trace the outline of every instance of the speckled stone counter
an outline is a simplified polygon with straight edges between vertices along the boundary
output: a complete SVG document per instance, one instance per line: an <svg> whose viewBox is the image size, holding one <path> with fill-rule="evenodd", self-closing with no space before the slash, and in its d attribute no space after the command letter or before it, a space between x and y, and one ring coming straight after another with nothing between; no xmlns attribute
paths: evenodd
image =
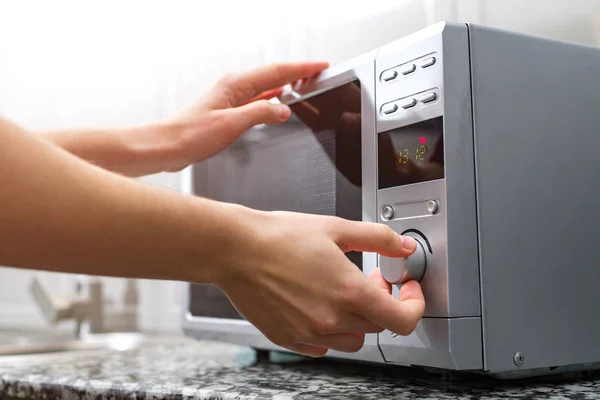
<svg viewBox="0 0 600 400"><path fill-rule="evenodd" d="M257 361L252 350L242 347L211 342L198 342L178 338L160 341L129 351L85 351L13 357L0 357L0 398L57 399L318 399L410 399L490 399L501 398L524 399L600 399L600 374L595 374L585 377L558 377L508 382L470 376L450 381L418 370L323 360L294 360L285 362Z"/></svg>

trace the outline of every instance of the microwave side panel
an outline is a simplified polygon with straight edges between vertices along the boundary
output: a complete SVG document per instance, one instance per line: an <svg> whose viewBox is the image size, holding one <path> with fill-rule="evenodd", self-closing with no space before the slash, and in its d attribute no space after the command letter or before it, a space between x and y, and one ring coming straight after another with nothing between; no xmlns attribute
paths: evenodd
<svg viewBox="0 0 600 400"><path fill-rule="evenodd" d="M600 210L596 205L600 192L600 111L600 49L511 33L471 25L472 82L474 101L474 118L485 363L485 368L495 374L526 374L585 368L600 361L600 310L600 249L599 242Z"/></svg>

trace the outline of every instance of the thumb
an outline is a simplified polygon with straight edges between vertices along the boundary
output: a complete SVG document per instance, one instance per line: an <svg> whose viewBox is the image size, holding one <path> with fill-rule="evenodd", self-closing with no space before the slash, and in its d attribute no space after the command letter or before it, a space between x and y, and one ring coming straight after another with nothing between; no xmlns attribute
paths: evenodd
<svg viewBox="0 0 600 400"><path fill-rule="evenodd" d="M364 297L365 301L360 303L358 314L377 325L389 330L400 335L408 335L413 332L419 321L423 315L425 310L425 302L423 294L419 284L415 281L410 281L402 285L399 299L385 292L375 285L369 285Z"/></svg>
<svg viewBox="0 0 600 400"><path fill-rule="evenodd" d="M393 293L392 292L392 285L384 279L383 274L382 276L380 268L375 268L371 273L368 278L372 281L379 287L383 290L384 290L389 294Z"/></svg>
<svg viewBox="0 0 600 400"><path fill-rule="evenodd" d="M413 238L406 236L401 236L386 225L378 223L360 222L344 220L344 223L334 232L333 237L334 242L345 252L351 251L368 252L375 252L381 255L389 257L407 257L414 253L416 249L416 243Z"/></svg>
<svg viewBox="0 0 600 400"><path fill-rule="evenodd" d="M263 124L272 124L283 123L289 119L291 112L288 106L283 104L275 104L263 99L246 104L245 105L233 108L227 110L227 117L231 119L230 122L236 129L242 132L256 125Z"/></svg>

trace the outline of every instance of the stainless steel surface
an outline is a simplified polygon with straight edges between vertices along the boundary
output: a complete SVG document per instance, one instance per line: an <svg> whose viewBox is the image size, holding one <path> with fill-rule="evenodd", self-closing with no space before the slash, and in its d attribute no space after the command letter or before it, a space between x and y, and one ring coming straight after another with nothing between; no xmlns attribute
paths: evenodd
<svg viewBox="0 0 600 400"><path fill-rule="evenodd" d="M72 338L70 335L44 332L12 332L0 331L0 356L8 356L77 351L102 350L116 350L121 351L133 349L138 347L153 340L151 336L144 335L140 333L117 333L95 334L84 335L79 339Z"/></svg>
<svg viewBox="0 0 600 400"><path fill-rule="evenodd" d="M600 314L599 310L600 250L598 243L599 211L588 205L600 197L600 160L598 156L600 120L600 48L574 44L471 26L471 42L478 216L485 365L486 369L495 372L515 370L513 356L517 351L524 354L523 370L600 362Z"/></svg>
<svg viewBox="0 0 600 400"><path fill-rule="evenodd" d="M408 336L398 336L387 331L379 334L379 343L386 362L395 363L401 365L434 365L438 368L443 368L453 370L477 370L483 367L482 353L481 318L475 317L471 318L425 318L420 321L414 333Z"/></svg>
<svg viewBox="0 0 600 400"><path fill-rule="evenodd" d="M471 98L469 41L468 32L463 25L451 25L445 27L443 33L443 60L426 70L443 65L444 98L430 104L434 105L443 100L444 119L445 175L446 199L436 199L445 213L446 227L446 250L449 269L447 288L449 296L449 316L481 316L481 308L477 230L476 199L475 195L474 136Z"/></svg>

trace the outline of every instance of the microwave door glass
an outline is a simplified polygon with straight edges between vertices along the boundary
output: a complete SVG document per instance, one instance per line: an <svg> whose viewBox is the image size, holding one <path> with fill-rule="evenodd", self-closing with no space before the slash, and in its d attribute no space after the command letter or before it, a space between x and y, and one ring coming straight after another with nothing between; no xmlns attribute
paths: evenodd
<svg viewBox="0 0 600 400"><path fill-rule="evenodd" d="M361 97L360 81L356 80L304 98L290 105L292 116L285 124L254 127L247 131L226 150L194 167L194 194L220 201L239 204L252 208L267 211L277 210L335 216L353 220L362 220ZM190 313L194 316L226 318L242 318L220 290L208 285L191 285L190 296ZM358 268L362 269L362 253L350 252L346 255Z"/></svg>

